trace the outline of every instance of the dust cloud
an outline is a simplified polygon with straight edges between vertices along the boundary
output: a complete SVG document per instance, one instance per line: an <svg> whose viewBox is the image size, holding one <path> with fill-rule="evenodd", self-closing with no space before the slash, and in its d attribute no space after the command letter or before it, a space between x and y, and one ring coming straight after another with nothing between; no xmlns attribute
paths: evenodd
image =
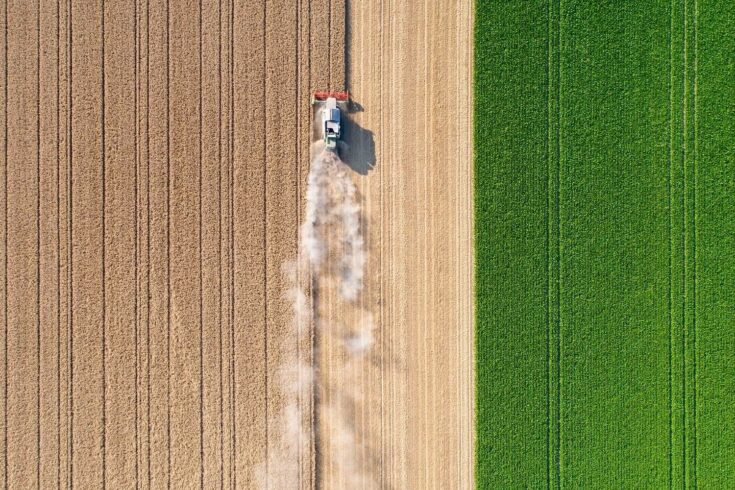
<svg viewBox="0 0 735 490"><path fill-rule="evenodd" d="M343 386L335 385L330 376L325 376L319 364L321 346L328 344L339 349L339 353L332 353L329 370L341 371L341 382L350 383L351 373L357 371L360 361L370 350L374 341L374 329L372 315L358 305L363 288L364 270L367 257L362 229L363 219L356 189L349 167L341 160L337 152L326 150L322 141L312 144L310 171L308 177L304 220L300 226L298 259L283 267L290 286L286 294L293 313L292 329L295 340L307 337L312 324L316 338L312 362L307 364L291 355L285 355L280 377L285 403L279 416L279 434L271 436L267 459L255 471L261 488L298 488L303 478L303 459L310 456L310 446L318 453L313 474L316 486L331 486L327 480L339 482L339 486L374 488L369 469L359 456L364 453L350 413L358 401ZM331 317L321 310L319 303L328 296L333 304L340 301L357 313L341 319L330 307ZM329 476L319 476L326 473L321 465L329 465ZM309 398L314 404L305 403Z"/></svg>

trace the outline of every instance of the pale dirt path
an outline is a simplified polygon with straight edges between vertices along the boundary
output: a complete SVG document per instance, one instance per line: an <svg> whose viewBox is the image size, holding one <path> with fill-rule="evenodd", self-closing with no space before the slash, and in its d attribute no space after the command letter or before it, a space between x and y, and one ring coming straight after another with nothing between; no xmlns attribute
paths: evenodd
<svg viewBox="0 0 735 490"><path fill-rule="evenodd" d="M377 2L358 0L348 2L348 86L355 101L366 109L352 116L362 129L347 135L351 149L345 156L355 169L368 175L355 177L362 199L370 257L366 267L367 287L357 305L346 306L334 297L325 297L323 308L346 323L363 321L370 314L375 325L376 344L366 356L347 361L334 344L326 356L325 377L351 402L345 411L359 446L352 476L346 475L338 458L325 456L322 483L328 488L471 488L473 484L473 421L474 407L472 286L471 71L471 2L449 1ZM367 169L374 150L376 168Z"/></svg>

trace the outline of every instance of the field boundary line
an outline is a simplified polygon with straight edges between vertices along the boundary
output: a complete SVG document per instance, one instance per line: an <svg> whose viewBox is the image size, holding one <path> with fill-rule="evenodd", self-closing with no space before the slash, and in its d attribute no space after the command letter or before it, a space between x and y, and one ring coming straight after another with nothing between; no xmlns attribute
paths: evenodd
<svg viewBox="0 0 735 490"><path fill-rule="evenodd" d="M235 383L236 379L235 372L234 346L235 332L234 324L236 307L235 302L235 282L234 209L234 98L234 41L234 0L229 0L228 5L228 120L227 132L228 184L228 290L229 300L228 308L229 376L229 415L231 427L230 433L231 437L230 443L231 447L230 454L230 484L233 490L236 486L236 433L237 429L236 424L235 400L236 390Z"/></svg>
<svg viewBox="0 0 735 490"><path fill-rule="evenodd" d="M683 482L686 487L688 464L687 454L688 438L687 388L687 321L688 290L687 286L688 276L688 257L687 202L688 184L687 180L688 134L687 104L688 74L688 25L687 21L688 5L688 0L683 0L683 63L682 120L683 173L682 213L683 217L683 276L683 303L682 314L683 318L682 333L683 340L682 345L682 365L683 375L682 380L683 400L682 407L684 420L683 429L683 437L684 441L682 454L683 462Z"/></svg>
<svg viewBox="0 0 735 490"><path fill-rule="evenodd" d="M73 198L73 153L72 148L73 124L73 17L72 0L67 0L67 67L68 71L67 84L67 94L68 98L67 111L67 204L68 222L67 239L68 269L67 273L68 287L67 321L68 363L68 391L67 395L69 400L67 453L68 475L69 488L73 487L74 457L74 361L73 338L74 327L73 302ZM6 27L5 31L6 59L6 114L5 133L7 142L7 2L5 2L5 9ZM7 290L7 256L6 258L6 292ZM7 343L6 345L6 373L7 371ZM6 199L6 223L7 221L7 197ZM7 292L5 311L7 316ZM6 146L6 163L7 161L7 144ZM7 448L7 432L5 444ZM7 232L6 234L6 249L7 247ZM6 192L7 190L7 176L6 178ZM7 399L7 385L5 398Z"/></svg>
<svg viewBox="0 0 735 490"><path fill-rule="evenodd" d="M4 4L4 128L4 232L4 251L3 255L4 269L4 371L3 382L4 386L3 407L3 435L4 457L4 488L8 488L8 409L7 405L8 395L8 313L8 217L8 104L8 4L7 0Z"/></svg>
<svg viewBox="0 0 735 490"><path fill-rule="evenodd" d="M107 453L107 344L107 292L106 288L107 272L106 263L107 259L106 240L107 233L106 212L107 203L106 188L106 160L107 156L106 147L106 86L105 39L106 35L105 22L105 0L101 0L101 85L100 89L101 93L101 186L102 254L102 286L101 290L102 298L102 382L102 483L102 490L106 489L107 463L106 459Z"/></svg>
<svg viewBox="0 0 735 490"><path fill-rule="evenodd" d="M199 43L198 64L199 71L198 76L199 80L198 87L198 155L199 163L198 168L198 250L199 268L198 275L199 299L199 407L200 485L204 489L205 473L204 438L204 351L203 343L204 337L204 317L203 270L204 266L202 229L203 223L203 207L202 203L203 191L202 185L203 175L203 85L202 77L203 69L203 1L199 0L198 5L198 39Z"/></svg>
<svg viewBox="0 0 735 490"><path fill-rule="evenodd" d="M41 0L37 0L36 37L37 44L36 59L36 161L36 269L36 366L37 385L36 394L36 445L36 482L40 487L41 475L41 317L41 274L40 270L41 254L41 173L41 126L40 122L41 116L40 108L41 86Z"/></svg>
<svg viewBox="0 0 735 490"><path fill-rule="evenodd" d="M135 161L134 178L134 290L134 347L135 351L134 360L134 389L135 419L134 425L135 431L134 439L135 449L135 460L134 464L136 488L140 487L139 466L139 459L140 455L139 446L140 441L139 436L139 369L140 365L139 334L139 277L140 273L139 254L139 181L140 163L139 132L140 128L139 121L139 42L138 9L138 0L133 1L133 35L134 99L133 103L134 121L134 157Z"/></svg>
<svg viewBox="0 0 735 490"><path fill-rule="evenodd" d="M683 132L683 233L684 250L683 263L684 285L683 308L683 370L684 374L683 378L684 442L683 454L684 464L684 484L688 485L689 479L696 487L696 469L691 460L695 455L696 428L694 424L695 415L693 411L693 405L696 401L696 396L692 380L695 376L695 363L692 359L696 347L690 338L695 331L695 319L693 313L693 305L695 300L694 286L695 276L691 273L694 248L695 244L692 238L693 215L692 210L694 203L690 193L694 190L690 175L693 163L689 142L691 130L690 125L690 87L691 83L690 66L691 49L690 31L694 25L690 25L690 20L692 1L684 0L683 13L684 21L683 37L684 49Z"/></svg>
<svg viewBox="0 0 735 490"><path fill-rule="evenodd" d="M166 480L168 489L171 488L171 387L171 361L170 357L171 349L171 283L170 279L171 265L171 259L170 255L171 245L170 229L171 225L170 213L171 201L171 190L170 141L170 0L166 0L165 11L166 26L165 30L166 48L165 62L166 84L165 109L166 143L166 228L165 232L166 238L166 346L167 379L166 430L167 464Z"/></svg>
<svg viewBox="0 0 735 490"><path fill-rule="evenodd" d="M673 124L673 107L674 87L673 56L674 0L670 0L669 58L669 99L668 116L669 122L668 163L669 234L669 256L668 260L669 270L669 289L668 293L669 327L669 432L669 487L673 488L673 383L673 373L674 315L673 308L673 137L674 133Z"/></svg>
<svg viewBox="0 0 735 490"><path fill-rule="evenodd" d="M561 488L563 466L562 435L563 426L562 409L562 333L562 301L561 297L562 281L562 262L561 258L562 250L561 244L562 240L561 175L562 167L561 163L562 151L562 98L561 94L562 82L562 32L563 24L562 20L563 0L559 0L558 25L558 65L557 100L557 123L556 127L557 133L557 189L556 200L558 233L557 250L557 278L558 284L556 293L558 329L557 356L558 384L557 393L558 401L557 424L558 435L557 452L558 463L557 487Z"/></svg>
<svg viewBox="0 0 735 490"><path fill-rule="evenodd" d="M546 131L547 135L546 148L547 181L546 216L547 223L546 238L546 260L547 264L546 307L547 333L546 360L547 382L546 390L547 422L547 487L561 487L561 357L561 62L562 2L550 0L547 7L547 110Z"/></svg>
<svg viewBox="0 0 735 490"><path fill-rule="evenodd" d="M693 486L697 488L697 444L698 440L697 425L698 414L697 407L697 393L698 389L697 376L697 274L698 235L697 212L698 168L698 144L697 140L698 130L698 117L697 113L698 91L698 0L694 0L694 59L693 102L694 106L693 125L694 152L693 157L694 174L693 187L693 268L693 297L692 314L694 335L693 336L693 425L694 436L693 445Z"/></svg>
<svg viewBox="0 0 735 490"><path fill-rule="evenodd" d="M682 484L686 486L687 458L687 423L686 400L686 326L687 268L686 253L687 249L686 202L687 186L686 169L687 145L687 110L686 106L687 72L687 26L686 17L688 0L682 0L682 64L681 125L680 131L681 143L681 154L682 189L680 201L681 217L681 238L682 242L681 273L681 320L682 324L680 333L681 339L681 373L682 377L681 384L682 393L681 406L682 428L682 450L681 459L682 465L681 474Z"/></svg>
<svg viewBox="0 0 735 490"><path fill-rule="evenodd" d="M56 144L55 148L56 166L56 247L56 285L57 289L56 302L56 346L57 350L56 367L57 372L56 383L56 427L57 431L56 438L57 448L56 467L56 479L57 487L61 489L61 242L61 220L60 216L61 204L61 170L60 138L61 134L60 110L61 90L60 86L61 74L61 49L60 45L61 37L60 31L61 13L61 1L57 0L56 5L56 120Z"/></svg>
<svg viewBox="0 0 735 490"><path fill-rule="evenodd" d="M268 151L266 138L263 138L263 155L264 160L263 181L263 251L264 261L263 276L264 298L264 384L265 422L264 426L265 432L265 490L269 488L270 465L269 456L269 398L268 394L269 388L268 364L269 360L268 351L268 237L268 213L267 192L268 170L267 159ZM268 11L268 2L264 1L263 6L264 11L263 18L263 71L264 75L263 92L263 99L265 106L263 121L263 135L267 134L267 98L269 81L267 69L268 59L267 27ZM234 87L234 80L230 81ZM234 131L233 133L233 145L234 143Z"/></svg>
<svg viewBox="0 0 735 490"><path fill-rule="evenodd" d="M4 251L3 255L4 267L4 371L3 382L4 386L3 421L4 471L4 488L8 488L8 409L7 405L8 393L8 311L8 217L8 139L8 26L8 4L7 0L4 4L4 123L4 236Z"/></svg>
<svg viewBox="0 0 735 490"><path fill-rule="evenodd" d="M547 432L546 436L547 452L547 488L551 488L551 469L553 457L552 438L551 407L551 342L552 319L551 314L551 296L552 272L550 252L551 230L551 187L552 183L551 170L551 119L552 115L551 86L552 40L551 0L547 4L547 111L546 129L547 137L546 145L547 185L546 219L547 223L546 238L546 264L547 268L546 301L546 319L547 323L546 334L546 375L547 379L546 392L546 416Z"/></svg>
<svg viewBox="0 0 735 490"><path fill-rule="evenodd" d="M296 255L295 280L296 286L301 291L301 277L300 270L301 252L299 244L301 195L301 144L302 140L301 121L301 85L302 81L301 60L301 47L302 37L301 26L302 0L296 0L295 33L296 71L296 99L295 108L296 130L295 144L296 166L296 180L295 221L297 225L295 229ZM303 461L302 457L303 449L303 417L304 411L301 386L299 386L296 395L296 404L298 408L299 420L298 419L299 428L297 436L297 468L298 488L303 489ZM295 318L296 328L295 343L297 371L297 379L300 383L303 378L301 356L301 314Z"/></svg>
<svg viewBox="0 0 735 490"><path fill-rule="evenodd" d="M219 350L218 354L219 384L219 454L220 489L224 490L224 397L224 360L223 319L224 314L223 293L223 277L224 273L223 260L223 224L224 224L222 191L223 187L223 161L222 156L223 140L222 135L223 121L222 116L223 112L222 97L223 93L222 74L223 65L222 60L222 0L218 4L218 38L217 80L218 86L217 99L218 109L217 113L218 123L217 145L218 177L218 267L218 322Z"/></svg>
<svg viewBox="0 0 735 490"><path fill-rule="evenodd" d="M150 191L150 80L150 0L146 0L146 235L146 241L147 249L146 254L146 336L147 392L146 396L147 400L146 414L147 422L147 480L149 490L151 486L151 436L152 432L151 423L151 358L150 335L150 300L147 299L150 294L151 248Z"/></svg>

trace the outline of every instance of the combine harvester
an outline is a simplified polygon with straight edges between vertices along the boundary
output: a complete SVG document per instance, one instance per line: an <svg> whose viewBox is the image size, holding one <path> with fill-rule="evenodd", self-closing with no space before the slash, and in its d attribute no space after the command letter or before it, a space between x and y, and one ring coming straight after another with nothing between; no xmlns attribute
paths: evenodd
<svg viewBox="0 0 735 490"><path fill-rule="evenodd" d="M337 92L317 91L312 96L311 103L319 117L314 120L317 125L317 137L323 139L326 150L336 152L337 150L337 144L341 137L341 110L345 109L349 101L349 92Z"/></svg>

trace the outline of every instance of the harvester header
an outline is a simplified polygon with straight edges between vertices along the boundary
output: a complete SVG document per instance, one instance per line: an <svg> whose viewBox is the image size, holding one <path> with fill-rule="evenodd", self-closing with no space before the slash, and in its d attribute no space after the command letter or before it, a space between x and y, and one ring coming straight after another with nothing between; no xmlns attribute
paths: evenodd
<svg viewBox="0 0 735 490"><path fill-rule="evenodd" d="M325 101L329 98L335 98L339 102L347 102L349 99L349 93L345 91L315 91L312 98L312 104L316 101Z"/></svg>

